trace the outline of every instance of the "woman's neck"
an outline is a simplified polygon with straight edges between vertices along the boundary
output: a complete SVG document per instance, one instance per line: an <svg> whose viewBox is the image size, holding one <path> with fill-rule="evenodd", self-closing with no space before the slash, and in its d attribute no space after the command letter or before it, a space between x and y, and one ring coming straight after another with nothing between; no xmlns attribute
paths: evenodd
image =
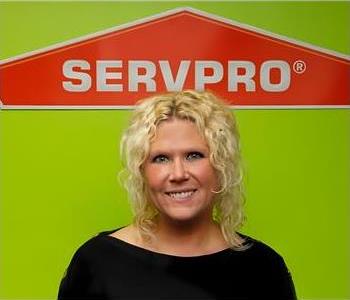
<svg viewBox="0 0 350 300"><path fill-rule="evenodd" d="M176 223L172 222L167 222L163 220L158 220L157 227L155 234L155 240L153 240L149 246L151 250L167 254L181 256L195 256L208 254L217 252L227 248L228 246L222 235L219 225L213 221L198 223L188 223L180 222Z"/></svg>

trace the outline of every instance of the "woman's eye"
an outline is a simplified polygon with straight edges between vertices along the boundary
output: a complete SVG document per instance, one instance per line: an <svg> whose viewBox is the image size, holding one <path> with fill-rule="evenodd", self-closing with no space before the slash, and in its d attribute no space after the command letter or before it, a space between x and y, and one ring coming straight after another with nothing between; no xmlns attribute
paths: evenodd
<svg viewBox="0 0 350 300"><path fill-rule="evenodd" d="M152 160L152 162L157 163L164 163L168 161L168 158L164 155L159 155L155 156Z"/></svg>
<svg viewBox="0 0 350 300"><path fill-rule="evenodd" d="M198 152L192 152L187 155L187 160L194 160L199 159L204 157L204 155L202 153Z"/></svg>

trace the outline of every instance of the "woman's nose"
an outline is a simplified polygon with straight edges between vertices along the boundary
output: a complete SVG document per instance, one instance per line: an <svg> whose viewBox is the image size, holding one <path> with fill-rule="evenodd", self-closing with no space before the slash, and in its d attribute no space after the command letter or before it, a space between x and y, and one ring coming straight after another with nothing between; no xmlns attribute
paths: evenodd
<svg viewBox="0 0 350 300"><path fill-rule="evenodd" d="M184 162L183 161L179 159L175 159L172 164L170 172L170 180L173 181L180 181L187 180L189 177L189 173L188 175L187 169Z"/></svg>

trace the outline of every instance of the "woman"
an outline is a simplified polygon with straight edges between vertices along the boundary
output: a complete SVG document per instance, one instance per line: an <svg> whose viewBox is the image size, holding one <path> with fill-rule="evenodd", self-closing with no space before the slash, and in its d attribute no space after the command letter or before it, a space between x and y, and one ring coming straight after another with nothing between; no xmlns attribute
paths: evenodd
<svg viewBox="0 0 350 300"><path fill-rule="evenodd" d="M268 246L252 238L242 235L238 231L243 222L242 177L240 165L239 138L236 122L231 112L213 93L188 91L155 96L145 100L134 111L129 128L125 132L121 142L121 150L127 171L126 184L134 213L134 223L120 229L101 233L84 244L75 254L61 283L58 298L63 299L289 299L296 299L293 281L281 256Z"/></svg>

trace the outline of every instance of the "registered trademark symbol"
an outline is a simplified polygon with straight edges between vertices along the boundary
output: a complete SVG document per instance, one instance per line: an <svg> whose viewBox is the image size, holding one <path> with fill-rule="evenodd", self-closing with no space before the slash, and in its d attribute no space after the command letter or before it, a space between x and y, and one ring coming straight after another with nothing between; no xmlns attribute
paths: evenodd
<svg viewBox="0 0 350 300"><path fill-rule="evenodd" d="M293 69L295 73L300 74L304 73L306 69L306 63L304 61L300 60L296 60L293 65Z"/></svg>

